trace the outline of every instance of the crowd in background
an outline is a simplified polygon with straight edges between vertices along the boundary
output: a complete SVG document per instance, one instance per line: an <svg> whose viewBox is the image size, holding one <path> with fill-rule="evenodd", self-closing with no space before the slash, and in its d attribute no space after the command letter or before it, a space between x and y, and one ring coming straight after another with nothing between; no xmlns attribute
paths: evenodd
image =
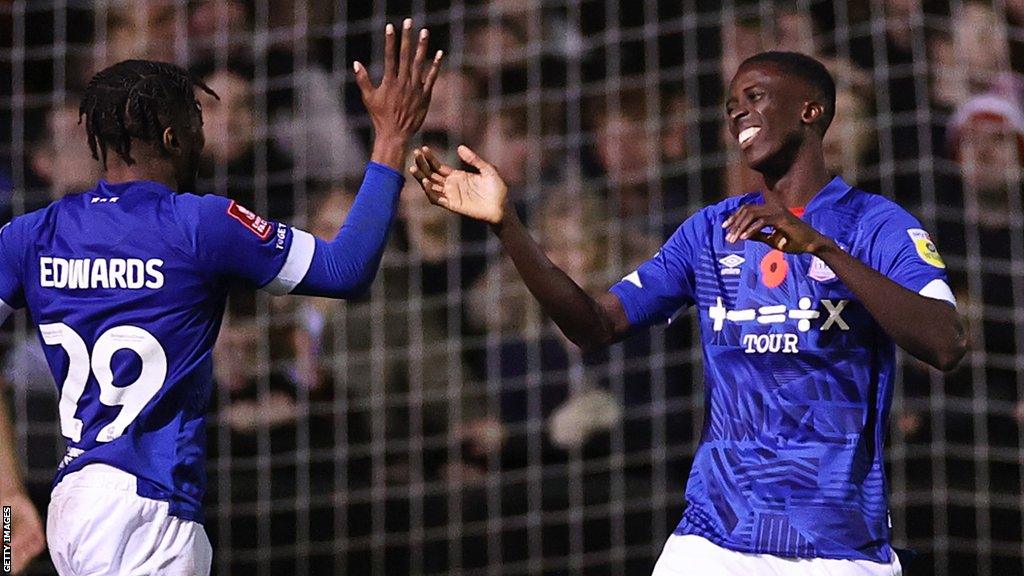
<svg viewBox="0 0 1024 576"><path fill-rule="evenodd" d="M591 0L424 0L348 2L289 0L113 0L106 2L0 2L0 107L0 209L4 220L92 186L102 175L78 122L78 100L92 72L129 57L173 61L189 69L220 97L201 95L206 141L198 191L228 196L261 214L331 239L343 221L360 181L372 137L349 70L354 59L380 68L383 25L411 14L448 54L420 140L452 162L457 144L467 143L503 173L515 202L553 261L589 291L602 291L651 255L683 219L702 205L759 188L759 175L744 167L724 125L724 88L741 60L764 49L795 50L818 56L837 79L837 112L824 143L828 167L848 181L891 197L917 215L933 233L970 330L973 351L957 371L943 376L906 357L893 403L889 476L896 543L919 551L918 574L1024 574L1024 483L1024 207L1024 0L637 1ZM703 415L700 356L689 311L668 327L643 333L603 354L581 355L542 315L486 228L434 208L410 179L380 272L368 297L348 303L310 298L273 298L240 285L231 295L215 354L216 383L209 428L208 528L222 574L448 573L497 570L503 573L647 573L684 507L682 493ZM4 337L3 385L12 400L34 497L44 510L53 471L62 452L53 382L27 320L22 317Z"/></svg>

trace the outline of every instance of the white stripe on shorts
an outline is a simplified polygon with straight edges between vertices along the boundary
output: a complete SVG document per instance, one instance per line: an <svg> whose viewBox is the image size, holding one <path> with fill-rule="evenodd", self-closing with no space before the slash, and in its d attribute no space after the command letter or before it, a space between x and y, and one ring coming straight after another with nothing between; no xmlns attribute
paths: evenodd
<svg viewBox="0 0 1024 576"><path fill-rule="evenodd" d="M786 558L762 554L750 554L733 551L719 546L702 537L694 535L673 535L668 540L654 568L652 576L744 576L759 575L816 576L902 576L902 568L896 555L892 552L892 562L887 564L863 560L848 560L819 558L811 559Z"/></svg>

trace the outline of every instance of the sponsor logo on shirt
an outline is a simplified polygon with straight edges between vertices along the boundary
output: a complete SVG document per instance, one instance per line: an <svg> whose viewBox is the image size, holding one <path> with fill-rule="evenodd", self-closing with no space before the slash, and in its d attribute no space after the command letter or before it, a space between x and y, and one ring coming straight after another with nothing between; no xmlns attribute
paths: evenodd
<svg viewBox="0 0 1024 576"><path fill-rule="evenodd" d="M228 206L227 213L262 240L267 240L273 232L270 222L232 200Z"/></svg>
<svg viewBox="0 0 1024 576"><path fill-rule="evenodd" d="M914 244L917 252L920 258L927 263L935 267L942 269L946 267L935 245L931 240L929 235L924 229L908 229L907 232Z"/></svg>
<svg viewBox="0 0 1024 576"><path fill-rule="evenodd" d="M284 250L285 246L285 242L287 234L287 226L282 223L278 223L277 228L277 238L275 246L277 250Z"/></svg>
<svg viewBox="0 0 1024 576"><path fill-rule="evenodd" d="M722 275L739 275L741 272L740 266L745 262L745 259L737 254L730 254L718 260L718 261L723 267L719 269Z"/></svg>
<svg viewBox="0 0 1024 576"><path fill-rule="evenodd" d="M812 298L804 297L799 299L797 308L789 308L783 304L736 310L729 310L723 305L722 298L718 297L715 305L708 308L708 314L715 332L721 331L727 322L739 324L754 323L761 325L783 324L795 320L798 332L808 332L812 327L812 321L821 321L818 330L827 331L834 329L845 331L850 329L849 324L842 318L842 314L849 301L825 299L819 301L818 306L813 306ZM742 341L746 353L799 353L798 345L799 339L797 334L775 333L771 334L745 334Z"/></svg>
<svg viewBox="0 0 1024 576"><path fill-rule="evenodd" d="M75 289L115 288L120 289L158 289L164 287L164 275L160 268L164 265L163 259L113 258L109 259L101 258L68 259L42 255L39 259L40 286L44 288Z"/></svg>

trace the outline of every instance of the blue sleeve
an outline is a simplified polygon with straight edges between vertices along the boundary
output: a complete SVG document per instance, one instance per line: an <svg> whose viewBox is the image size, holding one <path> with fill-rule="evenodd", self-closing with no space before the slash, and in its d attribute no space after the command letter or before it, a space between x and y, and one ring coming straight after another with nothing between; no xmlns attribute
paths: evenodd
<svg viewBox="0 0 1024 576"><path fill-rule="evenodd" d="M4 318L13 309L21 308L25 305L20 255L24 255L22 228L20 218L4 225L0 230L0 299L6 307L0 306Z"/></svg>
<svg viewBox="0 0 1024 576"><path fill-rule="evenodd" d="M231 200L213 195L190 198L199 208L194 234L195 251L200 264L209 274L243 279L275 295L294 294L342 298L358 294L366 290L375 276L386 242L389 228L395 214L398 198L404 179L400 173L383 165L370 163L358 195L343 226L332 242L326 242L306 232L279 222L268 221Z"/></svg>
<svg viewBox="0 0 1024 576"><path fill-rule="evenodd" d="M916 218L894 203L887 201L863 219L861 231L867 251L866 260L869 265L905 288L922 295L947 301L955 305L955 300L949 288L945 265L928 233Z"/></svg>
<svg viewBox="0 0 1024 576"><path fill-rule="evenodd" d="M667 321L682 307L692 305L695 300L695 270L698 254L697 248L700 244L700 239L708 234L706 217L703 211L692 216L680 226L655 255L636 270L611 287L610 291L621 300L631 327L647 326Z"/></svg>
<svg viewBox="0 0 1024 576"><path fill-rule="evenodd" d="M297 246L295 230L284 224L268 221L232 200L216 195L206 195L201 197L182 195L178 202L186 207L185 217L187 226L191 229L194 252L199 265L204 272L213 277L245 280L258 287L265 287L275 280L283 268L293 247Z"/></svg>
<svg viewBox="0 0 1024 576"><path fill-rule="evenodd" d="M397 208L399 196L404 182L404 175L386 166L371 162L368 166L360 189L344 223L331 243L316 238L311 261L305 274L292 293L337 298L353 297L366 291L376 275Z"/></svg>

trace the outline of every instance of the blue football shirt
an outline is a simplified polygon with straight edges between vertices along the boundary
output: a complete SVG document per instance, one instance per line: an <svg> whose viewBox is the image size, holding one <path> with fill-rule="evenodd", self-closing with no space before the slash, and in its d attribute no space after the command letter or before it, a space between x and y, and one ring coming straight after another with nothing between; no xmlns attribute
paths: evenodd
<svg viewBox="0 0 1024 576"><path fill-rule="evenodd" d="M820 259L808 254L784 254L756 241L726 242L722 222L743 204L764 202L761 193L752 193L705 208L684 222L653 258L611 288L622 302L632 327L668 321L680 307L697 306L703 351L706 394L705 424L686 488L687 506L675 534L696 534L731 550L782 556L892 561L883 457L885 430L892 396L895 345L855 297ZM835 177L805 206L804 220L859 259L909 290L956 304L947 283L944 264L920 222L896 204L880 196L862 191Z"/></svg>
<svg viewBox="0 0 1024 576"><path fill-rule="evenodd" d="M288 293L300 283L311 265L316 240L306 232L264 219L227 198L179 194L157 183L142 181L114 185L101 181L94 190L64 198L41 210L14 219L0 230L0 295L3 318L14 308L27 307L33 323L38 326L45 355L60 391L59 413L67 450L54 481L91 463L105 463L137 476L140 496L169 502L170 515L202 522L201 500L205 491L205 419L212 383L211 353L223 314L228 286L242 281L276 294Z"/></svg>

